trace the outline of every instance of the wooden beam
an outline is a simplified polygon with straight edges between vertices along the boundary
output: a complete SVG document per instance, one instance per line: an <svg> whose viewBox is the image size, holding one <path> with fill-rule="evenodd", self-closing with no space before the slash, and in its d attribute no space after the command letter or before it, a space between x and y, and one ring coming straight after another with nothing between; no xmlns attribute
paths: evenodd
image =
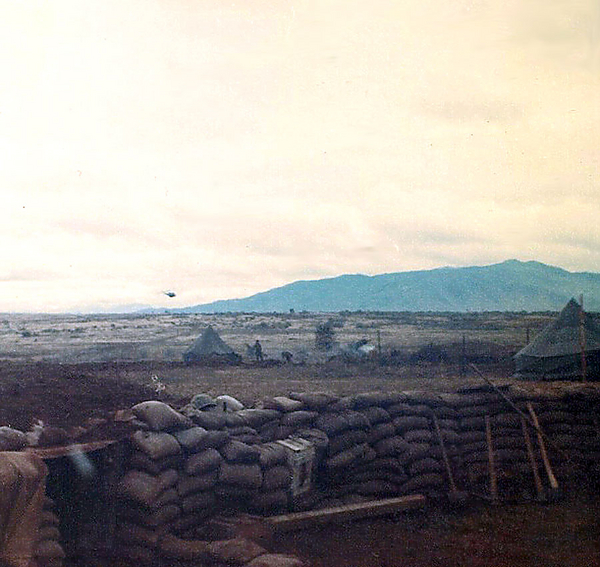
<svg viewBox="0 0 600 567"><path fill-rule="evenodd" d="M395 514L399 512L421 508L425 506L426 498L420 494L392 498L317 510L293 513L265 518L265 522L275 532L285 532L308 528L329 523L341 523L366 518L370 518Z"/></svg>

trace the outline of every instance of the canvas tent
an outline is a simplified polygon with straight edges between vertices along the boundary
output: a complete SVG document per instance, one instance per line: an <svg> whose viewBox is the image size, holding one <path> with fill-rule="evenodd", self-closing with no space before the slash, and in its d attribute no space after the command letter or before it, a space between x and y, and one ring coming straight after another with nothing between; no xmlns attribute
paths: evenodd
<svg viewBox="0 0 600 567"><path fill-rule="evenodd" d="M221 338L212 326L208 326L196 340L191 347L184 352L183 357L185 362L208 362L212 361L237 362L241 359Z"/></svg>
<svg viewBox="0 0 600 567"><path fill-rule="evenodd" d="M586 379L600 379L600 327L584 312L579 304L575 299L571 299L559 314L558 318L541 331L532 342L515 355L516 376L525 378L565 380L582 378L583 374L582 350L585 355Z"/></svg>

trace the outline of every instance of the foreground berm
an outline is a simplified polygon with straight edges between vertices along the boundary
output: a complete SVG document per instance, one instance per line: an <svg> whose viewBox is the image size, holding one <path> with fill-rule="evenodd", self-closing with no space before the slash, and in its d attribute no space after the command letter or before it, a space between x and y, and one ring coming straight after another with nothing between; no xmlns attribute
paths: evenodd
<svg viewBox="0 0 600 567"><path fill-rule="evenodd" d="M335 509L313 517L336 516L335 508L376 500L421 495L433 502L458 502L458 494L493 501L555 498L582 482L590 482L600 474L599 389L582 385L558 395L535 395L507 387L500 391L493 388L440 394L417 392L373 392L342 398L326 393L295 393L262 401L261 406L233 411L224 406L191 403L177 410L159 401L141 402L117 417L130 428L124 437L80 446L32 447L23 434L7 428L2 429L0 461L5 471L3 485L13 496L2 501L2 518L27 518L28 538L4 520L2 558L8 566L27 566L32 556L39 566L82 565L154 565L293 567L307 565L301 558L269 553L269 530L287 520L263 518L316 509Z"/></svg>

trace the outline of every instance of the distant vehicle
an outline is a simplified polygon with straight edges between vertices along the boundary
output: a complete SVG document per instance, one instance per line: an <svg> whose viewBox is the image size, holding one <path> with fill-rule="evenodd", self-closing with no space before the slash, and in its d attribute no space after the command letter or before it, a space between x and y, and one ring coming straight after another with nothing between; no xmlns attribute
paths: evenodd
<svg viewBox="0 0 600 567"><path fill-rule="evenodd" d="M176 296L176 293L172 291L168 290L170 291L163 291L163 295L164 294L169 297L172 298Z"/></svg>

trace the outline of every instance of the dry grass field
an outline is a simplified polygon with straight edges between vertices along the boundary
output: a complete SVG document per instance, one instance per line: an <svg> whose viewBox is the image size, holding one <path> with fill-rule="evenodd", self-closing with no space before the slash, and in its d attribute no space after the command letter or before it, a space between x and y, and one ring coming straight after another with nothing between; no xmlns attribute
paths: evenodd
<svg viewBox="0 0 600 567"><path fill-rule="evenodd" d="M473 372L465 371L465 362L474 362L491 376L505 381L512 373L512 356L551 319L552 314L469 313L465 314L413 313L315 313L248 314L79 315L6 315L0 318L0 420L18 427L29 427L35 418L60 426L74 426L87 417L103 417L107 413L151 397L182 404L199 391L214 395L231 394L250 406L266 396L286 394L291 391L319 390L347 394L376 389L405 390L423 389L446 390L482 382ZM243 358L238 366L185 365L181 356L208 325L212 325L226 342ZM361 340L373 345L375 357L349 361L338 355L341 349ZM335 348L327 353L315 348L315 329L329 319L334 331ZM246 348L257 339L261 340L266 360L260 364L248 356ZM293 353L292 364L282 364L281 351Z"/></svg>

